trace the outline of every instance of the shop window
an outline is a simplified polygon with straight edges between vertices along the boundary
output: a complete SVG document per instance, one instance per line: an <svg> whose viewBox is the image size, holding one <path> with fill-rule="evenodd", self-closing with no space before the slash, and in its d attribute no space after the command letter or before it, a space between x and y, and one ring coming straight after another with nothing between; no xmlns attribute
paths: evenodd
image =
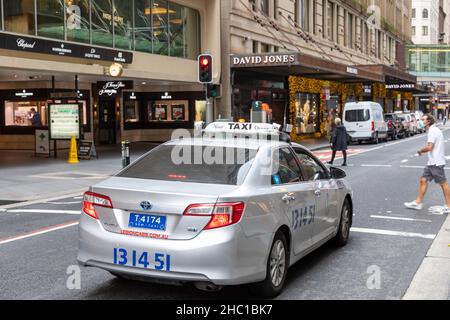
<svg viewBox="0 0 450 320"><path fill-rule="evenodd" d="M47 105L46 101L27 101L21 102L5 101L5 125L8 126L33 127L41 127L47 125Z"/></svg>
<svg viewBox="0 0 450 320"><path fill-rule="evenodd" d="M4 21L5 25L4 27L6 31L23 34L35 35L34 11L35 12L34 4L34 0L3 0L4 12Z"/></svg>
<svg viewBox="0 0 450 320"><path fill-rule="evenodd" d="M170 56L181 57L185 57L185 41L183 31L183 23L185 19L185 8L177 4L169 2L169 20L170 48Z"/></svg>
<svg viewBox="0 0 450 320"><path fill-rule="evenodd" d="M152 21L150 13L150 7L151 0L135 0L135 50L138 51L152 53Z"/></svg>
<svg viewBox="0 0 450 320"><path fill-rule="evenodd" d="M153 26L152 30L153 44L153 53L163 55L168 55L169 51L169 37L168 22L169 14L175 13L175 11L168 9L168 2L164 0L154 0L152 10L151 8Z"/></svg>
<svg viewBox="0 0 450 320"><path fill-rule="evenodd" d="M89 13L90 1L88 0L66 0L66 30L67 40L85 43L90 43L90 17Z"/></svg>
<svg viewBox="0 0 450 320"><path fill-rule="evenodd" d="M149 102L147 106L148 122L184 122L189 121L189 101L185 100L186 101L161 101Z"/></svg>
<svg viewBox="0 0 450 320"><path fill-rule="evenodd" d="M92 0L91 9L92 7L92 43L96 45L111 47L113 46L113 33L112 22L113 18L112 11L112 0Z"/></svg>
<svg viewBox="0 0 450 320"><path fill-rule="evenodd" d="M304 94L300 93L296 95L295 107L296 105L296 122L297 134L314 134L320 130L320 98L318 94Z"/></svg>
<svg viewBox="0 0 450 320"><path fill-rule="evenodd" d="M37 34L40 36L58 39L64 39L64 6L65 8L64 0L37 0Z"/></svg>
<svg viewBox="0 0 450 320"><path fill-rule="evenodd" d="M114 20L115 48L118 48L128 50L133 50L133 1L114 0Z"/></svg>
<svg viewBox="0 0 450 320"><path fill-rule="evenodd" d="M136 123L140 121L139 110L139 105L137 101L125 101L124 104L124 111L125 109L124 116L124 121L127 123Z"/></svg>
<svg viewBox="0 0 450 320"><path fill-rule="evenodd" d="M202 121L206 121L206 101L204 100L200 100L202 101L195 101L195 121L197 122Z"/></svg>
<svg viewBox="0 0 450 320"><path fill-rule="evenodd" d="M44 127L48 126L48 104L53 103L50 99L49 101L5 101L5 126L34 127ZM87 101L67 101L68 104L77 103L82 104L82 109L83 125L87 125L88 121ZM61 101L56 99L55 103L64 103Z"/></svg>

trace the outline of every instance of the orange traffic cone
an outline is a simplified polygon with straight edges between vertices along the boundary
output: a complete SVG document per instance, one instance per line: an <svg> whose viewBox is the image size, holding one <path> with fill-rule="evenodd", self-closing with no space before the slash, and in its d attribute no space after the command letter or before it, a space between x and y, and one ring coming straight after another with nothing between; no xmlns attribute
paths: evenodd
<svg viewBox="0 0 450 320"><path fill-rule="evenodd" d="M75 136L72 136L71 141L69 157L68 163L71 164L77 164L79 163L77 149L77 145Z"/></svg>

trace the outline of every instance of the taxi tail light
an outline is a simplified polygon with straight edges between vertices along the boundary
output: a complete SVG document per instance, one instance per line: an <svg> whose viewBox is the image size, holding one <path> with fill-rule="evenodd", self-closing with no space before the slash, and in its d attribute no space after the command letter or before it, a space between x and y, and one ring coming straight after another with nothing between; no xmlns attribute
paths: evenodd
<svg viewBox="0 0 450 320"><path fill-rule="evenodd" d="M83 212L95 219L99 219L98 215L95 209L95 206L98 206L108 208L113 208L111 199L109 197L95 193L91 192L87 192L84 194L83 203Z"/></svg>
<svg viewBox="0 0 450 320"><path fill-rule="evenodd" d="M228 203L206 204L195 204L191 205L185 210L184 215L187 216L211 216L211 219L208 224L204 229L205 230L215 229L232 225L237 223L241 220L244 210L245 206L244 202L238 202L234 203Z"/></svg>

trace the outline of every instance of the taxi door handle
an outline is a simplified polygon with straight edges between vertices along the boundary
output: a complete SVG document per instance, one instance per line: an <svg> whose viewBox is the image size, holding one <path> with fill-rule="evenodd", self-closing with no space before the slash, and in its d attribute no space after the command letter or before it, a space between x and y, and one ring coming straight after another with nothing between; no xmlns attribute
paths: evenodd
<svg viewBox="0 0 450 320"><path fill-rule="evenodd" d="M314 192L315 196L320 197L322 195L322 191L321 190L317 190Z"/></svg>
<svg viewBox="0 0 450 320"><path fill-rule="evenodd" d="M289 194L287 194L283 196L282 201L283 201L287 203L288 203L295 200L295 197Z"/></svg>

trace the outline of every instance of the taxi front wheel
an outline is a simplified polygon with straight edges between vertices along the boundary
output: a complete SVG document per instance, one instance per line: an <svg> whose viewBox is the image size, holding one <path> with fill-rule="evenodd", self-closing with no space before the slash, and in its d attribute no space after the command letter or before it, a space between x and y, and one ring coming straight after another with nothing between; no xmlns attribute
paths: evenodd
<svg viewBox="0 0 450 320"><path fill-rule="evenodd" d="M289 253L286 238L283 233L279 231L275 236L269 255L267 265L266 279L263 282L255 284L250 288L255 295L265 298L273 298L279 295L283 288L289 265Z"/></svg>
<svg viewBox="0 0 450 320"><path fill-rule="evenodd" d="M342 209L340 222L338 232L333 241L337 246L345 246L347 243L349 238L351 222L351 215L352 213L350 204L347 198L344 202L343 208Z"/></svg>

